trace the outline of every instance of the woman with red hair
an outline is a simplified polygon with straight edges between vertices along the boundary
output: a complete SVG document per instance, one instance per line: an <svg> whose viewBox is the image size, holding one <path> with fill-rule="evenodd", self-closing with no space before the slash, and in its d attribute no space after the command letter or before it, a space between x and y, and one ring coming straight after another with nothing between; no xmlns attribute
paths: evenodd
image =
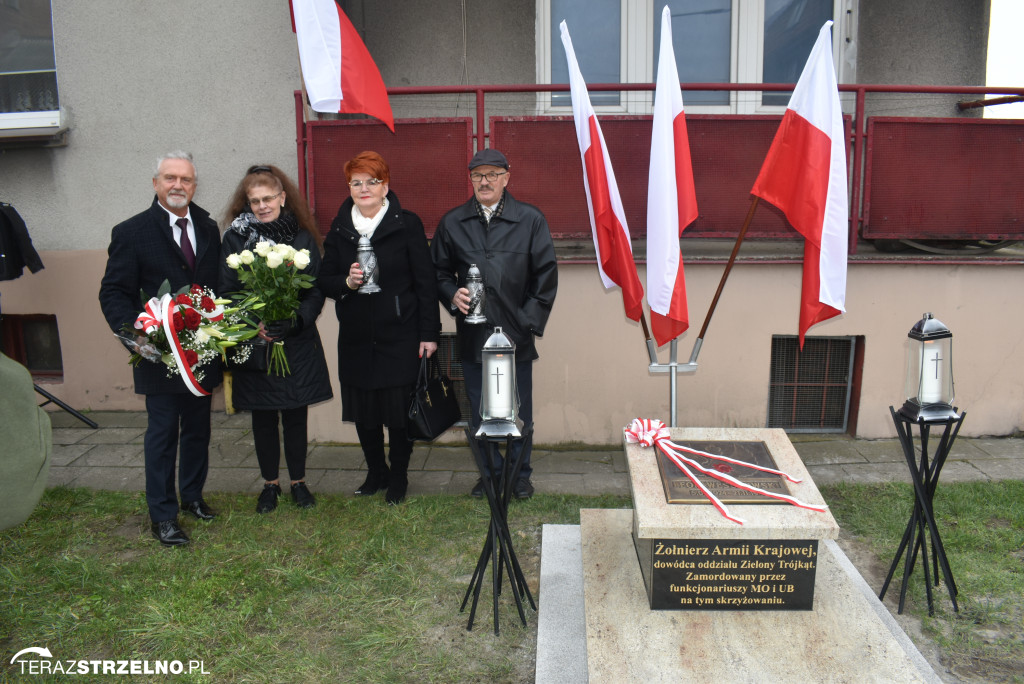
<svg viewBox="0 0 1024 684"><path fill-rule="evenodd" d="M407 472L413 445L407 430L407 411L418 373L420 357L429 357L436 351L440 331L435 272L421 220L412 212L402 209L395 193L391 191L389 166L377 152L362 152L344 165L351 196L343 202L324 241L325 257L316 286L334 300L339 323L338 362L343 421L354 422L368 469L366 479L354 493L366 496L386 489L385 500L390 504L399 504L405 497L408 485ZM369 293L358 292L365 278L356 257L359 239L367 236L376 257L379 292ZM388 453L386 459L383 426L388 427Z"/></svg>

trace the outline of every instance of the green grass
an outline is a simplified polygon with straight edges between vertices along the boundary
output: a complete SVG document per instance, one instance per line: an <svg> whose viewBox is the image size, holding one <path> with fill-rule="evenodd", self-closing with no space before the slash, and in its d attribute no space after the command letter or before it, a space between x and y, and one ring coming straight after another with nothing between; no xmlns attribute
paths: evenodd
<svg viewBox="0 0 1024 684"><path fill-rule="evenodd" d="M210 525L182 518L194 544L180 549L164 549L150 537L143 494L59 488L48 491L27 524L0 533L0 654L0 680L22 679L8 662L15 652L30 646L48 646L55 659L202 660L209 677L197 676L190 681L249 682L519 682L533 679L537 615L527 609L528 626L521 627L509 591L501 597L501 636L494 637L489 587L484 587L473 632L459 607L484 539L488 517L485 503L462 496L420 496L399 507L387 507L380 497L319 496L317 508L302 512L285 500L274 514L256 516L252 494L211 494L209 501L222 515ZM954 671L997 680L1022 680L1024 657L1024 482L941 484L934 505L959 590L960 613L953 613L944 585L935 590L936 616L928 618L921 570L918 566L909 585L907 613L921 617L924 632L940 646L944 664ZM832 485L820 488L844 531L870 548L884 573L901 537L912 499L909 485ZM540 533L542 523L578 523L580 507L629 507L629 498L538 495L528 502L512 502L510 523L530 590L538 597ZM899 595L898 578L888 592L887 605ZM66 681L59 677L34 677L31 681Z"/></svg>
<svg viewBox="0 0 1024 684"><path fill-rule="evenodd" d="M909 584L905 611L922 619L923 631L941 647L943 664L955 673L1003 681L1024 681L1024 501L1024 481L940 483L934 502L936 520L958 590L959 612L954 612L945 583L933 588L934 616L929 616L920 556ZM839 485L820 487L842 529L864 539L887 572L911 513L913 496L910 484L894 483L879 485ZM903 571L901 563L887 593L886 604L896 605Z"/></svg>
<svg viewBox="0 0 1024 684"><path fill-rule="evenodd" d="M27 524L0 533L0 652L6 653L0 676L16 676L8 658L27 646L47 646L55 659L201 660L215 681L492 682L532 680L537 614L527 609L528 627L521 626L509 591L501 597L501 637L493 636L492 603L487 586L481 597L473 632L466 631L467 615L458 612L489 522L486 504L468 497L416 496L400 507L386 507L381 497L320 496L317 508L303 512L285 502L273 514L257 516L252 495L211 495L208 500L222 515L210 525L182 518L194 544L184 548L163 548L150 537L143 495L61 488L48 491ZM510 522L531 591L538 596L540 526L544 523L578 523L580 507L628 507L628 498L544 495L511 504Z"/></svg>

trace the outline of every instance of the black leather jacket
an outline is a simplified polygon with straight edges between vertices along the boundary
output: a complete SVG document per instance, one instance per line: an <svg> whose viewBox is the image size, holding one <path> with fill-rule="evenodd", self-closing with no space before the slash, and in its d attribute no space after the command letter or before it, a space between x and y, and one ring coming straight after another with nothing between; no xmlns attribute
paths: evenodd
<svg viewBox="0 0 1024 684"><path fill-rule="evenodd" d="M477 203L474 198L450 211L443 217L431 242L431 251L437 272L439 299L443 307L455 316L462 360L480 362L480 350L497 325L516 345L517 361L538 359L533 337L542 335L555 298L557 287L557 267L553 243L545 217L536 207L516 200L506 190L503 211L486 225L477 212ZM451 304L457 290L464 285L470 264L476 264L481 272L485 286L485 314L489 322L479 325L466 325L462 314Z"/></svg>

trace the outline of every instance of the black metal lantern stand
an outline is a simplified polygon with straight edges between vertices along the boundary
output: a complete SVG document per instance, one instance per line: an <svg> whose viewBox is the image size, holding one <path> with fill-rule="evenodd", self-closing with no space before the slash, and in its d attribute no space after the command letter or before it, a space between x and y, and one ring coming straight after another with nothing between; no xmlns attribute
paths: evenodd
<svg viewBox="0 0 1024 684"><path fill-rule="evenodd" d="M468 427L466 433L480 476L490 512L487 536L460 609L463 613L472 596L472 602L467 630L472 629L487 567L490 563L493 604L494 634L499 635L499 601L504 575L508 577L513 597L523 626L527 625L523 604L524 596L533 610L536 606L515 553L508 523L508 507L522 464L532 445L532 424L518 428L515 382L514 346L497 327L482 350L483 384L481 399L482 424L475 434ZM500 473L494 472L493 464L497 461L497 451L501 443L505 443L505 455ZM523 440L523 447L512 462L512 447L515 439Z"/></svg>
<svg viewBox="0 0 1024 684"><path fill-rule="evenodd" d="M920 551L924 572L929 615L934 615L932 580L938 587L940 574L945 582L954 610L958 612L957 589L935 520L933 502L941 471L959 431L966 413L958 413L953 405L952 352L950 331L927 312L909 333L910 345L907 379L906 401L898 411L889 407L911 476L915 497L913 511L879 595L883 599L901 558L906 554L898 610L898 614L903 612L908 582ZM935 453L929 456L929 441L932 427L943 428ZM919 426L920 451L914 446L913 425ZM928 554L929 538L932 557L929 568Z"/></svg>

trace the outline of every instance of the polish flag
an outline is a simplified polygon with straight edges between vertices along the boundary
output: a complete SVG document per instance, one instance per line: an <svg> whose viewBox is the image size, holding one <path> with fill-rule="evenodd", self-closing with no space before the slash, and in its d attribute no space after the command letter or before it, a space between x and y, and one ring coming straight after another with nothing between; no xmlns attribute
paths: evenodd
<svg viewBox="0 0 1024 684"><path fill-rule="evenodd" d="M367 114L381 120L394 132L393 117L384 83L377 67L354 27L335 0L291 0L293 27L296 34L303 78L312 109L318 112Z"/></svg>
<svg viewBox="0 0 1024 684"><path fill-rule="evenodd" d="M782 122L751 192L780 208L794 228L805 237L801 304L799 320L799 341L802 348L806 332L811 326L845 312L848 227L848 189L845 133L833 61L830 22L823 26L793 93Z"/></svg>
<svg viewBox="0 0 1024 684"><path fill-rule="evenodd" d="M579 69L566 23L559 24L568 63L572 104L577 136L583 164L584 184L600 276L606 289L616 285L621 287L625 312L628 318L638 322L643 314L643 289L638 276L633 258L628 228L617 185L603 136L588 95L587 88Z"/></svg>
<svg viewBox="0 0 1024 684"><path fill-rule="evenodd" d="M689 326L683 263L679 243L682 232L698 215L689 145L681 91L672 42L670 9L663 8L660 52L654 106L647 209L647 297L651 313L652 332L659 347L684 333Z"/></svg>

